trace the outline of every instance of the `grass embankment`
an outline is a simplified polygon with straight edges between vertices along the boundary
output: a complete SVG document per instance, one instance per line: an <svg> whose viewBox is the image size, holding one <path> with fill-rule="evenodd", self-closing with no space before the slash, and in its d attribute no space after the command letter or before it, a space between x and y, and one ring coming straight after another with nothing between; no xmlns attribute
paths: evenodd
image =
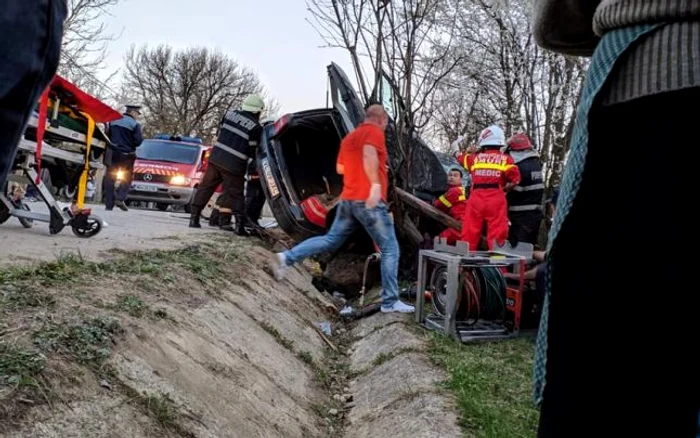
<svg viewBox="0 0 700 438"><path fill-rule="evenodd" d="M531 340L523 339L483 344L464 345L443 336L433 335L430 339L429 354L432 360L447 372L448 379L444 386L456 396L462 425L466 436L496 438L535 437L539 415L532 401L532 370L534 354L534 345Z"/></svg>
<svg viewBox="0 0 700 438"><path fill-rule="evenodd" d="M177 410L167 394L139 393L120 383L116 370L107 362L124 331L122 322L126 318L148 318L157 323L177 323L165 310L148 303L157 299L155 293L161 285L176 292L185 277L200 283L207 294L217 295L217 278L221 277L220 262L244 259L241 248L235 249L230 246L206 244L173 251L152 251L135 253L115 252L115 259L105 262L90 262L77 255L62 256L55 261L30 267L12 267L0 269L0 435L20 422L29 408L44 404L51 408L64 401L55 386L56 381L74 374L67 370L85 370L106 381L159 422L164 429L180 435L186 435L177 424ZM118 293L95 294L95 287L110 288L104 284L120 285Z"/></svg>

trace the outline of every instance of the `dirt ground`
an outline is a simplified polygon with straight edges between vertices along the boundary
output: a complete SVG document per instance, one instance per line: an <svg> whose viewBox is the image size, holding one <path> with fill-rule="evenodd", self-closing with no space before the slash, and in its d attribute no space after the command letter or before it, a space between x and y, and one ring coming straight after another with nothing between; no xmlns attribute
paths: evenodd
<svg viewBox="0 0 700 438"><path fill-rule="evenodd" d="M85 276L108 265L67 258L51 266L49 280L43 271L26 274L14 270L0 277L3 294L0 345L27 353L9 357L24 358L35 352L46 358L46 367L34 376L17 364L22 382L36 381L37 385L0 385L0 398L11 401L0 412L0 435L10 437L65 437L70 436L115 437L189 436L206 437L326 436L316 408L328 402L327 390L318 374L327 346L312 324L328 319L317 302L322 299L302 271L293 271L285 283L277 283L264 271L269 252L246 241L211 243L205 239L190 239L189 253L171 260L167 253L137 256L119 252L127 259L113 259L114 271L103 272L98 283ZM99 362L92 353L110 349L109 357ZM120 329L106 332L104 321L114 321ZM101 344L95 334L110 340ZM222 259L218 268L208 264ZM27 297L40 297L28 302Z"/></svg>
<svg viewBox="0 0 700 438"><path fill-rule="evenodd" d="M187 229L184 215L149 211L99 212L110 226L93 239L79 240L68 230L51 237L43 224L29 230L17 229L13 223L0 226L2 260L6 266L0 267L0 436L16 438L73 437L368 437L403 436L451 438L461 436L452 400L437 385L445 377L423 356L424 341L407 316L377 314L357 324L347 325L328 312L329 296L316 291L305 266L294 267L283 282L275 282L266 267L271 254L258 239L243 239L207 230ZM332 335L324 336L316 326L323 321L332 323ZM9 249L20 244L28 249L20 260ZM78 249L81 256L69 255Z"/></svg>

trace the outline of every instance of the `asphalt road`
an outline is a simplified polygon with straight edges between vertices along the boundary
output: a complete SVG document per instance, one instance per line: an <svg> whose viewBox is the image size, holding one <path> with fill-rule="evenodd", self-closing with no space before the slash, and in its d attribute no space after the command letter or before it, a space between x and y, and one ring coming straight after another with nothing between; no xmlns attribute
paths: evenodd
<svg viewBox="0 0 700 438"><path fill-rule="evenodd" d="M24 264L42 261L51 261L66 253L78 253L91 260L98 260L107 257L111 249L117 248L123 250L172 249L188 245L188 237L198 234L215 232L220 234L225 232L208 227L203 220L203 229L193 229L188 227L189 215L182 213L135 209L124 212L116 208L112 211L106 211L103 205L88 205L96 215L103 219L107 226L98 234L88 239L76 237L68 226L59 233L51 236L47 223L35 222L32 228L25 230L16 218L11 218L0 226L0 265ZM27 203L33 212L48 212L47 208L42 202Z"/></svg>

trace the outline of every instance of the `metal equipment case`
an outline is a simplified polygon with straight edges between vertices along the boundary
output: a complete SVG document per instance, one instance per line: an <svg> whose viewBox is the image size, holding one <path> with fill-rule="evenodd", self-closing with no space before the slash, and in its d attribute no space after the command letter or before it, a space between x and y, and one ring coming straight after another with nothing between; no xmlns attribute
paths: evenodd
<svg viewBox="0 0 700 438"><path fill-rule="evenodd" d="M507 243L502 247L495 247L493 251L482 251L470 252L466 242L459 242L454 246L448 245L444 239L436 238L433 250L423 250L419 251L418 280L416 299L416 321L424 327L441 332L464 343L488 340L508 339L519 335L525 282L524 277L526 262L532 258L533 248L531 244L520 243L515 249ZM457 314L462 298L462 291L460 287L460 272L465 269L492 268L503 268L512 266L519 275L518 288L506 287L505 313L502 320L486 320L480 319L474 322L458 321ZM430 314L426 311L425 293L428 286L428 265L447 266L446 310L444 315Z"/></svg>

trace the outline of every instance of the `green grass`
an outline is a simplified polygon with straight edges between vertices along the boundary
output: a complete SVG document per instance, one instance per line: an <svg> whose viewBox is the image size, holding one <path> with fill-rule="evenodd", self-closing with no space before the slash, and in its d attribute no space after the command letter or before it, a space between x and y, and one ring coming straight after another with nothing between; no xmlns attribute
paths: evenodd
<svg viewBox="0 0 700 438"><path fill-rule="evenodd" d="M50 307L55 305L56 301L54 297L43 292L38 288L21 285L20 287L10 284L4 284L0 283L0 311L5 311L9 312L27 308Z"/></svg>
<svg viewBox="0 0 700 438"><path fill-rule="evenodd" d="M258 321L258 324L269 334L274 337L279 344L293 353L295 350L294 342L283 336L279 330L265 321Z"/></svg>
<svg viewBox="0 0 700 438"><path fill-rule="evenodd" d="M90 276L123 275L147 274L165 282L174 282L176 279L173 273L182 268L193 274L198 281L204 283L222 274L220 262L230 263L244 261L247 257L240 248L230 247L217 251L212 247L205 252L201 246L191 246L178 250L170 251L160 250L131 253L116 251L124 257L105 262L93 262L85 260L80 254L69 254L58 257L56 261L43 263L29 267L11 267L0 270L0 286L5 289L18 283L32 283L44 286L51 286L57 283L65 284L76 283Z"/></svg>
<svg viewBox="0 0 700 438"><path fill-rule="evenodd" d="M145 315L149 310L148 305L143 302L140 298L133 295L124 295L119 297L117 301L116 307L117 309L125 312L134 317L139 318Z"/></svg>
<svg viewBox="0 0 700 438"><path fill-rule="evenodd" d="M172 400L168 394L149 394L143 396L142 403L147 410L164 428L172 428L176 426L176 421L177 411Z"/></svg>
<svg viewBox="0 0 700 438"><path fill-rule="evenodd" d="M539 415L532 401L532 370L534 351L534 345L531 340L523 339L484 344L464 345L443 336L433 335L430 340L429 354L433 361L447 371L448 377L445 387L456 396L461 416L461 425L467 435L487 438L516 437L535 437Z"/></svg>
<svg viewBox="0 0 700 438"><path fill-rule="evenodd" d="M36 332L33 337L35 345L45 351L53 352L71 357L81 364L99 368L110 355L115 336L121 333L122 329L118 321L110 318L98 317L71 324L50 324Z"/></svg>
<svg viewBox="0 0 700 438"><path fill-rule="evenodd" d="M23 348L15 345L0 341L0 395L4 392L3 387L10 389L10 393L14 388L27 387L34 387L38 386L36 378L46 365L46 357L42 354L36 351Z"/></svg>

